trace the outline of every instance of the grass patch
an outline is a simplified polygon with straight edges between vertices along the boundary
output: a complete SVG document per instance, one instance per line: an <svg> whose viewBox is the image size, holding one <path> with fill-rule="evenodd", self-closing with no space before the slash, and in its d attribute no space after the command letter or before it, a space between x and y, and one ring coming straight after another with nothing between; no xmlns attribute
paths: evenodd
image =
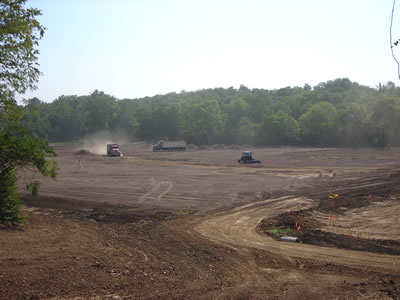
<svg viewBox="0 0 400 300"><path fill-rule="evenodd" d="M277 237L280 237L284 235L290 235L295 233L295 231L289 227L285 228L279 228L275 227L267 231L269 232L269 233Z"/></svg>
<svg viewBox="0 0 400 300"><path fill-rule="evenodd" d="M188 209L181 209L183 210L179 210L175 212L176 214L181 215L189 215L193 213L193 211Z"/></svg>

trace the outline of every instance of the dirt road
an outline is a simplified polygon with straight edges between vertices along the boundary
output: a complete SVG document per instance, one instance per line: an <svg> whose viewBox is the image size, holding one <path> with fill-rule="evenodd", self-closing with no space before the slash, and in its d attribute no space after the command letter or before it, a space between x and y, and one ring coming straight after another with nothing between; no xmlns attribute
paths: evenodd
<svg viewBox="0 0 400 300"><path fill-rule="evenodd" d="M44 179L39 202L26 195L28 222L21 230L6 228L0 229L0 298L71 298L78 297L102 299L115 298L197 298L246 299L250 298L303 299L355 299L398 299L400 295L400 256L389 254L400 240L400 226L398 216L400 209L400 149L379 150L365 149L255 149L255 156L263 162L258 166L242 166L235 162L241 150L194 150L178 153L153 153L145 143L121 145L123 159L92 155L90 147L66 145L56 147L60 172L57 182ZM279 242L257 230L258 225L291 212L308 212L301 218L314 223L318 230L345 239L351 234L370 243L390 243L389 253L383 245L378 253L367 247L356 251L341 247ZM334 210L327 198L330 192L338 193ZM22 192L27 174L21 173L19 183ZM327 221L333 212L336 217L335 227Z"/></svg>
<svg viewBox="0 0 400 300"><path fill-rule="evenodd" d="M400 258L388 255L380 255L373 253L356 251L352 251L294 243L287 243L279 242L267 236L262 236L255 230L259 222L264 218L271 218L281 213L289 210L293 211L303 209L307 209L311 207L313 202L311 199L293 197L288 197L265 200L260 203L250 204L234 209L228 214L221 216L217 215L213 217L208 216L205 220L195 227L195 230L212 241L234 246L249 247L265 250L274 255L281 256L287 258L288 262L295 264L295 258L311 258L323 262L334 262L338 264L345 264L351 266L365 267L376 270L399 271L400 267Z"/></svg>

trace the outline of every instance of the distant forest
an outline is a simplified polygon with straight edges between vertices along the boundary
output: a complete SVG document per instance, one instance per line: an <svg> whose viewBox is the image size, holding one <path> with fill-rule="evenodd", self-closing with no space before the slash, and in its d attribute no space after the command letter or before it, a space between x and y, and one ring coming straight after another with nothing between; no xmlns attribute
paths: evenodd
<svg viewBox="0 0 400 300"><path fill-rule="evenodd" d="M119 99L97 90L87 96L61 96L49 104L35 98L26 101L23 125L33 135L54 142L79 141L93 134L106 131L115 134L124 134L130 140L154 141L158 139L171 140L185 140L190 144L202 145L221 144L247 144L263 146L284 146L355 147L363 146L376 147L400 146L400 89L391 82L370 88L344 78L321 83L313 87L307 84L302 87L287 87L273 90L259 89L250 89L243 85L238 89L232 88L221 88L207 89L191 92L172 93L137 99Z"/></svg>

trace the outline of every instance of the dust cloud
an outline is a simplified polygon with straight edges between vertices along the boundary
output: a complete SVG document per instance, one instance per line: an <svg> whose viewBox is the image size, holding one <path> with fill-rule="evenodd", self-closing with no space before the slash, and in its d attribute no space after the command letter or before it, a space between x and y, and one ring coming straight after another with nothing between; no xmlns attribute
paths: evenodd
<svg viewBox="0 0 400 300"><path fill-rule="evenodd" d="M94 154L99 155L107 155L107 144L115 143L118 144L125 144L129 142L129 139L125 133L113 133L109 131L103 131L91 135L84 139L82 143L83 148Z"/></svg>

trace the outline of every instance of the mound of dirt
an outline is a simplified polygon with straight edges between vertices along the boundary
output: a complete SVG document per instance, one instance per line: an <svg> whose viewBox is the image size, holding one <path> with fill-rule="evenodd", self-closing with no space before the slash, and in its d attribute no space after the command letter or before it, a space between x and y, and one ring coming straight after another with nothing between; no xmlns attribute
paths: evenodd
<svg viewBox="0 0 400 300"><path fill-rule="evenodd" d="M281 237L287 235L297 237L304 243L326 247L341 248L361 251L365 251L395 255L400 255L400 241L387 239L377 239L361 238L351 235L339 234L319 229L323 226L312 217L313 208L306 211L292 211L283 213L273 218L267 219L263 219L258 225L257 230L262 233L270 236L277 240ZM328 212L340 215L344 210L363 207L369 205L374 202L379 202L383 203L386 199L390 199L392 194L398 190L397 186L389 184L381 187L379 190L367 189L363 191L355 191L340 195L331 194L320 198L318 207L313 209L324 212Z"/></svg>
<svg viewBox="0 0 400 300"><path fill-rule="evenodd" d="M310 218L310 212L296 211L297 212L284 213L272 219L263 219L259 224L257 230L277 240L281 237L287 235L297 237L304 243L321 246L335 248L339 248L380 253L384 253L394 255L400 255L400 241L377 239L368 239L360 238L349 235L337 234L330 232L323 231L319 229L320 225L317 221Z"/></svg>
<svg viewBox="0 0 400 300"><path fill-rule="evenodd" d="M84 149L82 149L80 150L76 152L75 151L75 155L92 155L94 154L89 151Z"/></svg>
<svg viewBox="0 0 400 300"><path fill-rule="evenodd" d="M388 199L387 195L394 191L394 187L390 185L381 187L379 191L367 189L363 191L359 190L342 195L338 195L337 198L328 196L324 196L319 199L319 203L318 210L322 212L334 212L338 214L342 214L345 210L350 209L363 207L375 202L382 202Z"/></svg>
<svg viewBox="0 0 400 300"><path fill-rule="evenodd" d="M186 148L189 149L193 149L194 150L198 149L198 146L197 146L193 144L188 144Z"/></svg>
<svg viewBox="0 0 400 300"><path fill-rule="evenodd" d="M211 150L211 147L210 147L206 145L202 145L197 148L200 150Z"/></svg>
<svg viewBox="0 0 400 300"><path fill-rule="evenodd" d="M380 253L384 253L394 255L400 255L400 241L377 239L367 239L359 238L349 235L344 235L327 232L319 230L309 230L301 233L300 237L304 243L328 247L333 247L349 249L353 250L366 251Z"/></svg>
<svg viewBox="0 0 400 300"><path fill-rule="evenodd" d="M226 149L226 145L222 144L214 144L210 146L212 147L210 148L218 150L219 149Z"/></svg>

